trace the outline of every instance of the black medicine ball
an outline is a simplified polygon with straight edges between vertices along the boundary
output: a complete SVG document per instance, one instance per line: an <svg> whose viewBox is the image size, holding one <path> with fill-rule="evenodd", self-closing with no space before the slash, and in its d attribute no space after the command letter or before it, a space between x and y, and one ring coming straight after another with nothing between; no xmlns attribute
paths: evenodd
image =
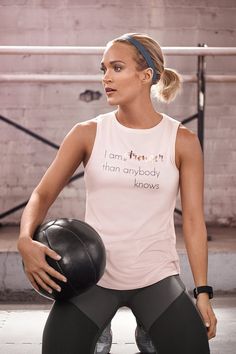
<svg viewBox="0 0 236 354"><path fill-rule="evenodd" d="M83 293L98 282L104 273L106 261L106 257L105 248L101 238L97 232L88 224L79 220L62 218L50 221L38 227L33 238L34 240L42 243L56 252L62 257L59 261L55 260L50 257L46 256L46 260L48 264L67 278L66 283L54 278L53 279L61 288L61 293L53 289L52 295L40 287L40 294L48 298L59 300L64 300Z"/></svg>

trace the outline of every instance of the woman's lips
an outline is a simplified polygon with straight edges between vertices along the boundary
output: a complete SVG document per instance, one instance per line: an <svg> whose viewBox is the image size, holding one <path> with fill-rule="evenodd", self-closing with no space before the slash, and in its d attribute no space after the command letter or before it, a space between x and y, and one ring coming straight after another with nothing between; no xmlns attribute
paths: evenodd
<svg viewBox="0 0 236 354"><path fill-rule="evenodd" d="M115 91L116 90L110 87L105 87L105 91L107 92L111 91Z"/></svg>
<svg viewBox="0 0 236 354"><path fill-rule="evenodd" d="M117 91L115 90L110 88L106 88L105 90L107 95L109 95Z"/></svg>

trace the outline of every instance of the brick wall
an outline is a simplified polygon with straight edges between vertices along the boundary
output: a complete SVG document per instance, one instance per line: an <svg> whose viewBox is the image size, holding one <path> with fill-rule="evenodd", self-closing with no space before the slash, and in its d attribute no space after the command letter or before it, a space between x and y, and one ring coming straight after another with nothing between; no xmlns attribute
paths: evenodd
<svg viewBox="0 0 236 354"><path fill-rule="evenodd" d="M0 45L93 45L104 46L106 42L126 32L145 32L152 36L163 46L195 46L199 43L205 43L209 46L235 46L236 42L235 20L236 16L236 0L165 0L110 1L94 0L0 0ZM65 135L75 123L89 119L100 113L111 110L104 95L98 100L87 103L80 100L80 94L87 89L103 92L101 83L55 84L0 83L0 114L9 118L59 144ZM235 102L236 84L208 83L206 100L205 143L205 213L207 222L231 225L236 223L236 142L235 135L236 121L235 117L236 111ZM27 199L49 164L55 156L55 150L31 138L0 121L0 140L1 162L0 185L0 213ZM95 74L99 73L100 56L35 56L31 55L9 56L0 56L0 73L56 73ZM79 180L65 188L49 212L48 217L68 216L83 217L85 196L83 180ZM156 108L180 120L196 112L197 93L195 84L185 83L181 94L172 105L156 104ZM207 74L236 74L235 57L207 57ZM171 56L166 58L166 65L175 68L184 74L196 73L197 57L187 57ZM21 210L1 220L5 223L18 223L21 214ZM196 132L196 123L191 123L189 127Z"/></svg>

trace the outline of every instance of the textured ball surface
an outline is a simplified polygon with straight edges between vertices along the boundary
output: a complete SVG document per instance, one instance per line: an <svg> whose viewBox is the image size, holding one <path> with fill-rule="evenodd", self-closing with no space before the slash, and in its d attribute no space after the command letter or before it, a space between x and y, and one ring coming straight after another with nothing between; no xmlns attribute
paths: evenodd
<svg viewBox="0 0 236 354"><path fill-rule="evenodd" d="M62 257L59 261L55 260L50 257L46 256L48 264L67 278L66 284L58 279L52 278L61 288L61 292L54 291L50 294L42 288L38 291L41 295L51 299L62 300L81 294L97 283L103 275L105 269L106 259L105 247L99 234L88 224L79 220L62 218L50 221L38 227L33 238L34 240L42 243L56 252Z"/></svg>

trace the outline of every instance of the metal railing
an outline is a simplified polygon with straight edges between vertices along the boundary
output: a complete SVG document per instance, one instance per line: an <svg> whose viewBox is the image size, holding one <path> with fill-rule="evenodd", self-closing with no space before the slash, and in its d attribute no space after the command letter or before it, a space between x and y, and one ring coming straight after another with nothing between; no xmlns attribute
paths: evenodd
<svg viewBox="0 0 236 354"><path fill-rule="evenodd" d="M29 74L0 74L0 82L29 83L67 83L90 82L95 83L97 82L101 82L102 76L100 75L90 75L56 74ZM236 75L205 75L205 81L213 83L219 82L223 82L228 83L236 82ZM184 83L188 83L197 82L197 75L181 75Z"/></svg>
<svg viewBox="0 0 236 354"><path fill-rule="evenodd" d="M15 55L24 55L28 54L39 55L102 55L106 47L96 46L57 46L0 46L0 54ZM236 56L236 47L202 47L162 47L163 55L180 56L210 56L214 55L219 56Z"/></svg>
<svg viewBox="0 0 236 354"><path fill-rule="evenodd" d="M197 75L183 75L183 82L197 82L197 113L182 120L182 124L186 124L197 118L198 122L197 132L203 150L204 152L204 122L206 82L236 82L236 75L206 75L206 65L205 56L236 56L236 48L232 47L208 47L204 44L201 44L197 47L162 47L164 55L181 56L197 56ZM61 46L0 46L0 55L101 55L106 47L83 47ZM53 83L61 82L65 83L82 82L97 82L101 81L101 75L87 75L31 74L0 74L0 82L29 82L38 83L42 82ZM50 146L56 150L60 146L56 144L17 123L7 118L0 115L0 120L11 125L15 128L20 130L45 144ZM0 220L22 208L27 204L28 200L4 212L0 213ZM82 177L84 173L82 172L73 176L69 181L69 183ZM177 214L182 215L182 211L176 208L175 211Z"/></svg>

